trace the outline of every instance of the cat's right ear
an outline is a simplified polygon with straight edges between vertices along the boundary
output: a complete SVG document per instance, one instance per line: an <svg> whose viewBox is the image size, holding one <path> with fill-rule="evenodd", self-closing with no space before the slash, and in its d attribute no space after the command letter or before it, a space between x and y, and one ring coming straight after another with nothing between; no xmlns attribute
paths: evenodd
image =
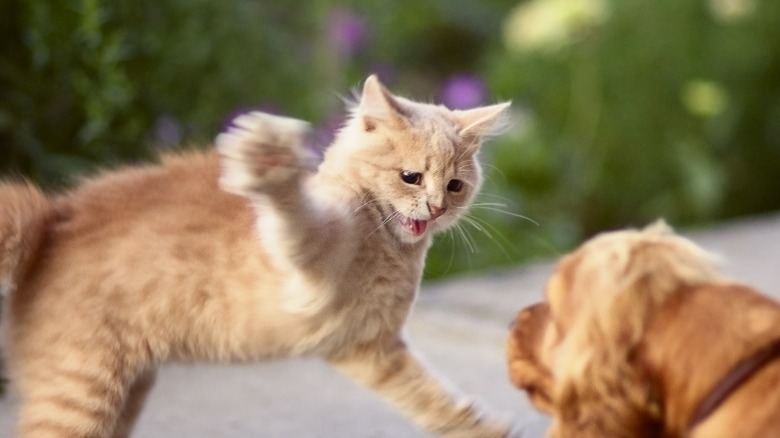
<svg viewBox="0 0 780 438"><path fill-rule="evenodd" d="M456 110L454 113L461 126L459 134L464 137L472 137L479 138L490 137L502 133L508 126L509 110L511 106L511 101L503 103L466 110Z"/></svg>
<svg viewBox="0 0 780 438"><path fill-rule="evenodd" d="M366 80L364 84L358 109L358 113L362 120L364 130L368 132L375 130L377 125L382 123L397 126L402 125L406 117L406 111L402 104L383 86L376 75L371 75Z"/></svg>

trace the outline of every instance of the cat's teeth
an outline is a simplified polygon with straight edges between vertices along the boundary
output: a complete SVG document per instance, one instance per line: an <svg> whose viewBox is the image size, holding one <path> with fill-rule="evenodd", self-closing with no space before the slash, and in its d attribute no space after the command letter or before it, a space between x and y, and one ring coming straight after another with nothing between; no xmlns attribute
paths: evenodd
<svg viewBox="0 0 780 438"><path fill-rule="evenodd" d="M427 222L429 221L423 220L418 220L405 217L401 220L401 224L407 228L413 235L418 236L424 234L427 229Z"/></svg>

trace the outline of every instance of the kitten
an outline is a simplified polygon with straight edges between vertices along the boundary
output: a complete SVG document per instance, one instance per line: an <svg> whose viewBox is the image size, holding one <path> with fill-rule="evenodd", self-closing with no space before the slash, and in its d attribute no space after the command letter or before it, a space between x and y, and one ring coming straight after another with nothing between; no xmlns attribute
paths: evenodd
<svg viewBox="0 0 780 438"><path fill-rule="evenodd" d="M407 348L402 329L416 295L432 235L451 226L466 209L482 181L476 155L483 139L495 133L510 103L457 111L392 96L373 75L366 80L359 102L315 173L304 170L301 144L307 129L305 122L258 113L243 114L216 141L217 151L164 156L160 165L116 170L82 182L74 191L49 199L31 184L0 184L0 280L7 290L4 319L9 371L21 397L18 435L24 437L128 437L160 364L169 360L231 362L306 355L319 355L346 375L377 393L427 432L442 436L497 437L507 435L509 425L483 417L470 402L457 398L431 377Z"/></svg>

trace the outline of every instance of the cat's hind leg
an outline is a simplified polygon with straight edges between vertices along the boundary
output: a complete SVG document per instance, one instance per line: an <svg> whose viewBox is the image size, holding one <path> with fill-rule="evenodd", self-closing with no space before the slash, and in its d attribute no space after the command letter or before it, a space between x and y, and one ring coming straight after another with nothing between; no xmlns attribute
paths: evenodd
<svg viewBox="0 0 780 438"><path fill-rule="evenodd" d="M135 381L131 386L114 431L113 438L129 438L137 419L142 411L144 404L150 391L153 387L156 380L156 369L150 369L137 377Z"/></svg>
<svg viewBox="0 0 780 438"><path fill-rule="evenodd" d="M117 344L104 332L94 332L92 336L80 336L60 330L61 336L39 330L32 333L28 332L23 341L9 345L9 370L20 398L19 418L17 428L18 438L104 438L111 437L121 410L125 403L132 376L123 359L123 351L117 351Z"/></svg>

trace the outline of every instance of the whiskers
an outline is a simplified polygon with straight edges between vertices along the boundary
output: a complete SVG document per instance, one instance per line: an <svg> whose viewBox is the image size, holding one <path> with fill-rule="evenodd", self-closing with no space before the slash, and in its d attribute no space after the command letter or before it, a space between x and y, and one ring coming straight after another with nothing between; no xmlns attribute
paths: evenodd
<svg viewBox="0 0 780 438"><path fill-rule="evenodd" d="M491 164L484 161L480 161L479 164L482 169L489 169L493 172L494 172L499 176L500 176L503 181L506 181L507 179L506 175L501 168Z"/></svg>
<svg viewBox="0 0 780 438"><path fill-rule="evenodd" d="M351 210L350 214L353 218L363 211L368 210L373 210L376 215L384 216L380 207L380 201L375 198L369 197L366 193L362 197L362 201L358 206ZM369 236L380 230L387 224L401 215L398 211L393 211L389 216L384 217L380 223L373 230L366 235Z"/></svg>
<svg viewBox="0 0 780 438"><path fill-rule="evenodd" d="M512 259L510 253L514 245L497 227L487 220L469 212L475 210L482 210L499 213L526 221L538 227L539 223L527 216L517 213L508 210L509 206L505 203L497 202L476 202L468 206L458 207L464 211L461 217L461 223L467 224L486 237L495 244L508 260ZM475 248L474 239L471 237L466 245L472 254L478 252ZM468 232L462 232L463 235L468 235Z"/></svg>
<svg viewBox="0 0 780 438"><path fill-rule="evenodd" d="M454 267L459 270L464 268L469 270L490 265L501 261L494 258L497 256L504 259L505 263L518 259L519 249L505 234L506 230L502 230L500 226L492 221L483 214L479 214L479 209L492 213L499 213L509 217L521 219L539 227L538 222L524 215L511 211L508 203L498 202L477 202L469 206L457 207L461 212L460 218L452 227L447 230L448 242L439 249L449 252L449 258L445 252L440 252L442 265L436 268L436 275L444 275ZM481 252L480 241L488 240L497 246L497 253L492 255L490 251L483 257L474 257ZM462 246L462 250L458 250L458 246Z"/></svg>
<svg viewBox="0 0 780 438"><path fill-rule="evenodd" d="M375 229L371 231L368 235L369 236L373 234L381 229L388 223L393 220L397 218L402 215L397 211L393 211L393 213L392 213L385 218L381 222Z"/></svg>
<svg viewBox="0 0 780 438"><path fill-rule="evenodd" d="M356 216L361 210L369 209L368 208L373 206L378 205L378 201L375 199L370 199L366 196L363 197L363 202L351 211L351 215L352 217Z"/></svg>
<svg viewBox="0 0 780 438"><path fill-rule="evenodd" d="M476 243L473 238L465 228L463 224L468 223L481 231L479 224L475 223L474 220L467 215L463 215L448 232L451 238L454 241L453 235L455 230L460 235L469 253L474 254L478 252Z"/></svg>
<svg viewBox="0 0 780 438"><path fill-rule="evenodd" d="M540 226L538 222L527 216L517 213L512 212L507 210L508 206L507 204L498 202L484 202L480 203L475 203L468 207L460 207L464 209L469 208L486 210L501 213L510 216L525 220L532 223L536 226Z"/></svg>
<svg viewBox="0 0 780 438"><path fill-rule="evenodd" d="M488 221L468 213L464 213L461 219L461 223L467 224L480 233L496 245L506 258L507 260L511 260L512 258L510 251L513 245L504 235L504 234ZM473 238L471 238L471 242L467 244L467 246L472 254L476 254L478 251L474 242ZM469 234L464 231L465 236Z"/></svg>

